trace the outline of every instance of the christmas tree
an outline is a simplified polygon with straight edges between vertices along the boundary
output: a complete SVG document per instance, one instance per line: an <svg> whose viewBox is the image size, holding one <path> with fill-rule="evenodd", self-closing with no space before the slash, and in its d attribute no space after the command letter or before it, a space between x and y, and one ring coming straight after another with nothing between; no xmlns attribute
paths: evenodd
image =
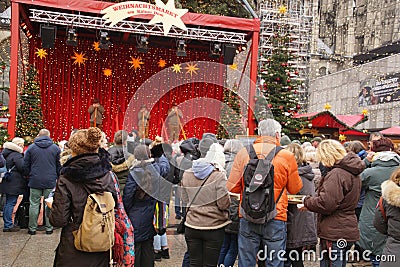
<svg viewBox="0 0 400 267"><path fill-rule="evenodd" d="M38 78L38 72L34 66L30 65L28 68L25 82L22 90L20 94L19 104L17 113L16 136L23 137L29 142L37 135L40 129L44 128L43 126L40 89Z"/></svg>
<svg viewBox="0 0 400 267"><path fill-rule="evenodd" d="M236 135L243 135L244 131L241 119L240 101L239 97L236 92L237 92L237 84L231 89L224 89L223 102L224 104L221 109L220 118L220 125L218 126L217 137L221 139L228 139L235 138Z"/></svg>
<svg viewBox="0 0 400 267"><path fill-rule="evenodd" d="M259 74L263 83L260 89L261 95L256 97L255 112L255 117L257 121L270 117L281 123L282 127L282 132L289 136L294 133L296 133L304 126L304 121L292 117L300 110L299 99L297 92L299 84L296 80L293 80L299 73L292 68L290 63L293 59L293 55L288 48L289 46L290 36L286 30L282 27L280 31L275 33L273 42L274 48L272 55L268 56Z"/></svg>

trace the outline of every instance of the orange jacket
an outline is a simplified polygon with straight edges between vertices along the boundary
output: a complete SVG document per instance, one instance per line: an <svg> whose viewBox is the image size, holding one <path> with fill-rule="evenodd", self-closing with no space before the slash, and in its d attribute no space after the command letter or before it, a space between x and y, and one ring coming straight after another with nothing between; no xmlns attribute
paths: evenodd
<svg viewBox="0 0 400 267"><path fill-rule="evenodd" d="M287 208L288 204L287 193L294 194L298 193L302 187L302 181L298 173L298 167L293 154L284 149L277 154L273 160L274 170L274 196L276 201L283 187L286 188L276 206L277 211L276 220L287 221ZM249 156L245 147L238 152L235 158L228 181L227 182L228 191L240 194L242 200L242 196L244 185L243 176L244 168L249 160ZM272 137L261 136L256 139L254 144L254 148L257 154L266 156L279 142Z"/></svg>

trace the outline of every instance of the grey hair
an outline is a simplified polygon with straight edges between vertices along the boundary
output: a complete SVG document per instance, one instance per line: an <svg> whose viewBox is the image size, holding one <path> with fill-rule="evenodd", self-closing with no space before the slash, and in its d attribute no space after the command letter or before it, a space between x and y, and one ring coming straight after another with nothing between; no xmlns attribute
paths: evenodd
<svg viewBox="0 0 400 267"><path fill-rule="evenodd" d="M280 123L273 119L267 119L260 121L258 125L258 132L260 136L266 136L275 137L276 135L276 133L281 133L282 128L280 124Z"/></svg>

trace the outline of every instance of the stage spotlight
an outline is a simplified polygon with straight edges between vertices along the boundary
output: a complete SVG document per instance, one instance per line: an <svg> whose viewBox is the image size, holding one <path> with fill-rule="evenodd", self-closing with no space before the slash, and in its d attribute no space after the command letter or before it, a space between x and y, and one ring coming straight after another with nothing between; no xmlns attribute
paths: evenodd
<svg viewBox="0 0 400 267"><path fill-rule="evenodd" d="M140 36L137 42L137 52L142 53L147 53L148 51L148 36Z"/></svg>
<svg viewBox="0 0 400 267"><path fill-rule="evenodd" d="M210 47L210 57L213 58L219 58L221 55L222 49L222 45L219 43L212 43Z"/></svg>
<svg viewBox="0 0 400 267"><path fill-rule="evenodd" d="M185 40L178 40L177 44L177 48L176 55L179 56L185 57L187 56L186 49L186 45Z"/></svg>
<svg viewBox="0 0 400 267"><path fill-rule="evenodd" d="M67 37L66 44L72 46L77 46L78 44L77 38L78 34L77 34L75 29L73 28L67 28Z"/></svg>
<svg viewBox="0 0 400 267"><path fill-rule="evenodd" d="M40 34L42 41L42 47L45 48L54 48L55 41L56 35L56 26L48 25L43 25L43 23L40 27Z"/></svg>
<svg viewBox="0 0 400 267"><path fill-rule="evenodd" d="M223 63L227 65L232 65L234 60L234 58L236 55L236 45L229 44L225 44L224 47L223 53L224 57Z"/></svg>
<svg viewBox="0 0 400 267"><path fill-rule="evenodd" d="M99 48L101 49L108 50L110 45L111 45L110 39L108 35L108 32L104 31L100 31L100 37L99 41L100 43Z"/></svg>

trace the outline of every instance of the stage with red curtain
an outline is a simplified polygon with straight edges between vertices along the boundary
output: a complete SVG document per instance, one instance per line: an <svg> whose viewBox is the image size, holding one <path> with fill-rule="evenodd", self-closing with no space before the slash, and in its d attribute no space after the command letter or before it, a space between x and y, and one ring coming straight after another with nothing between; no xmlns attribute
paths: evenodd
<svg viewBox="0 0 400 267"><path fill-rule="evenodd" d="M45 126L49 129L54 140L68 139L72 128L89 128L89 116L88 109L94 98L98 98L105 109L103 124L103 129L111 141L116 130L123 129L124 117L130 101L137 90L147 79L166 68L172 68L174 64L180 64L181 70L178 74L190 77L197 75L207 75L208 80L220 81L226 70L203 73L200 69L190 73L185 62L198 61L210 61L219 62L219 59L211 59L209 55L208 44L206 49L188 49L186 57L176 57L176 48L166 47L150 48L147 54L136 52L136 44L113 44L109 50L103 50L96 51L93 46L94 39L80 40L77 47L65 45L65 40L57 39L54 48L46 49L48 55L42 59L34 53L42 46L39 38L31 41L30 48L30 62L34 62L39 74L44 122ZM150 139L162 134L162 122L166 120L167 113L173 103L181 104L187 103L184 109L184 130L188 138L194 136L200 138L204 132L217 132L218 120L223 93L223 87L216 84L204 82L193 82L178 86L167 93L159 96L159 100L152 106L149 133ZM75 52L79 54L83 53L85 59L82 64L77 64L73 58ZM126 130L137 129L137 118L131 118L132 124L125 125ZM215 99L216 103L192 101L189 100L198 98ZM158 96L159 92L156 88L150 88L147 92L150 96ZM141 64L135 68L129 61L140 58ZM168 86L168 81L159 80L159 89ZM166 66L160 66L160 60L165 60ZM106 75L105 69L111 70L111 75ZM202 117L202 111L207 111L207 116ZM136 117L136 113L128 116ZM202 78L196 76L196 80Z"/></svg>

